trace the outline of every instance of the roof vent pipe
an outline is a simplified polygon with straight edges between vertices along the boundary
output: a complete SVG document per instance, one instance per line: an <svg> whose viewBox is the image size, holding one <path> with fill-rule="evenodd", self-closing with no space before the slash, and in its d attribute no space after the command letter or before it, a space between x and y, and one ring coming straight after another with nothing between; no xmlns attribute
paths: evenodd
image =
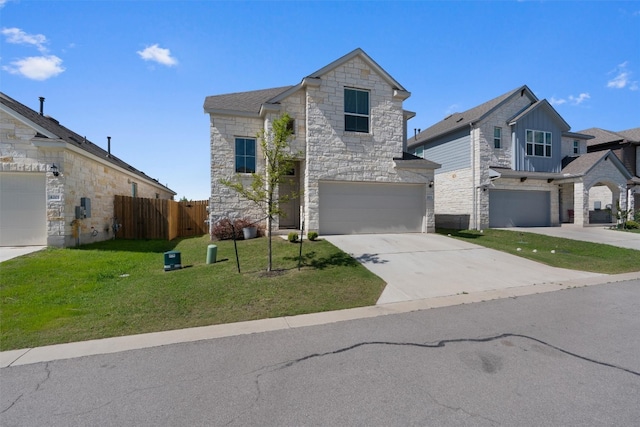
<svg viewBox="0 0 640 427"><path fill-rule="evenodd" d="M40 109L39 113L42 117L43 115L43 107L45 99L44 97L39 97L40 105Z"/></svg>
<svg viewBox="0 0 640 427"><path fill-rule="evenodd" d="M111 157L111 137L109 136L107 136L108 144L108 157Z"/></svg>

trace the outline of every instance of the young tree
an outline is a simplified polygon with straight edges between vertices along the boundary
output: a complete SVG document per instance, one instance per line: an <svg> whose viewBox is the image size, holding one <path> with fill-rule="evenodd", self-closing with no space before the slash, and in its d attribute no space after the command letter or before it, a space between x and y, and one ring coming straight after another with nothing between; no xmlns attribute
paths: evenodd
<svg viewBox="0 0 640 427"><path fill-rule="evenodd" d="M295 160L299 157L299 153L291 153L290 146L290 139L293 131L290 127L291 117L285 112L271 123L271 129L259 131L258 136L265 161L265 167L264 174L253 173L250 185L245 185L237 174L233 179L225 179L219 180L222 184L236 191L243 197L256 204L265 214L267 221L268 258L267 272L272 270L272 226L274 217L285 216L280 206L298 195L276 193L280 180L289 174Z"/></svg>

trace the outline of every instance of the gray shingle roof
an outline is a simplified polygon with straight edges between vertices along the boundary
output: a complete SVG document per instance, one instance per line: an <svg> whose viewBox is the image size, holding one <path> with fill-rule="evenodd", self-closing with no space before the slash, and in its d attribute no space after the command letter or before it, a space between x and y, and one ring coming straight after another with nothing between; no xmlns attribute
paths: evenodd
<svg viewBox="0 0 640 427"><path fill-rule="evenodd" d="M603 151L599 151L583 154L582 154L562 169L561 173L573 175L582 175L586 174L598 163L605 158L612 162L625 177L627 179L631 179L632 175L631 174L617 157L611 150L605 150Z"/></svg>
<svg viewBox="0 0 640 427"><path fill-rule="evenodd" d="M258 113L262 105L278 95L292 88L294 86L286 86L282 87L251 91L209 96L205 98L204 108L206 111L215 110L227 110L239 112Z"/></svg>
<svg viewBox="0 0 640 427"><path fill-rule="evenodd" d="M590 128L585 130L578 132L583 134L592 135L594 138L588 141L588 147L620 141L621 142L625 137L615 132L610 131L599 128Z"/></svg>
<svg viewBox="0 0 640 427"><path fill-rule="evenodd" d="M176 193L149 176L111 154L111 155L105 150L71 130L63 126L56 120L48 116L44 116L15 100L4 93L0 92L0 103L11 109L16 113L49 132L65 142L103 159L107 162L129 171L134 174L144 179L162 187L174 194ZM45 135L40 134L39 137L46 138Z"/></svg>
<svg viewBox="0 0 640 427"><path fill-rule="evenodd" d="M635 142L640 142L640 127L636 128L634 128L623 131L617 133L623 136L627 139L627 140Z"/></svg>
<svg viewBox="0 0 640 427"><path fill-rule="evenodd" d="M476 122L481 119L511 97L519 93L527 93L532 99L532 101L538 101L535 96L525 84L516 89L512 90L486 102L461 113L454 113L444 119L418 134L417 137L413 137L408 140L408 146L416 145L423 142L468 126L472 123Z"/></svg>
<svg viewBox="0 0 640 427"><path fill-rule="evenodd" d="M259 114L262 106L269 103L278 104L281 99L289 95L288 91L294 92L299 88L303 87L303 82L296 85L267 89L210 96L205 97L204 107L205 113L212 113L238 115L247 115L254 116ZM359 57L395 89L406 92L406 89L395 80L360 48L356 49L327 65L303 79L318 79L327 72L356 57Z"/></svg>

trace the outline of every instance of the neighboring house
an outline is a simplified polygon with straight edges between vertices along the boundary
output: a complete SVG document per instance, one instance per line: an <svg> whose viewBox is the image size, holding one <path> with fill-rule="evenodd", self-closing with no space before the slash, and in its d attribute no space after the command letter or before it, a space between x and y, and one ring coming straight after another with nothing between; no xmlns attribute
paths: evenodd
<svg viewBox="0 0 640 427"><path fill-rule="evenodd" d="M580 132L594 137L588 141L587 152L597 152L609 150L613 151L633 176L627 182L629 209L636 210L640 210L640 128L636 128L618 132L610 131L598 128L591 128ZM611 199L613 196L610 190L605 186L599 186L593 188L590 193L590 203L593 209L610 205L615 209L615 201Z"/></svg>
<svg viewBox="0 0 640 427"><path fill-rule="evenodd" d="M574 222L581 225L589 224L589 189L600 184L606 185L621 204L626 206L626 184L630 174L619 159L610 151L587 155L587 141L593 137L580 133L572 133L568 124L546 100L539 100L529 88L525 85L462 113L455 113L416 135L408 141L408 152L442 164L435 176L435 210L437 227L465 229L483 229L489 227L539 226L555 226L563 222Z"/></svg>
<svg viewBox="0 0 640 427"><path fill-rule="evenodd" d="M113 238L114 210L114 195L121 195L153 198L172 199L176 193L113 155L60 124L57 120L43 114L44 98L40 98L40 113L35 111L0 92L0 246L44 245L63 247Z"/></svg>
<svg viewBox="0 0 640 427"><path fill-rule="evenodd" d="M211 198L210 205L211 225L224 218L250 217L253 221L264 219L264 214L232 190L220 184L220 180L239 174L246 183L250 182L251 172L264 173L264 160L256 135L263 129L269 130L272 120L286 111L292 118L291 126L294 132L291 144L292 153L301 153L288 179L279 185L279 192L302 194L284 205L287 215L276 220L276 226L282 229L299 227L302 213L306 229L325 234L404 232L428 232L434 230L433 203L433 188L434 171L439 165L406 153L406 122L416 114L403 110L403 101L410 96L409 92L359 48L305 77L298 85L206 97L203 110L210 115L211 147Z"/></svg>

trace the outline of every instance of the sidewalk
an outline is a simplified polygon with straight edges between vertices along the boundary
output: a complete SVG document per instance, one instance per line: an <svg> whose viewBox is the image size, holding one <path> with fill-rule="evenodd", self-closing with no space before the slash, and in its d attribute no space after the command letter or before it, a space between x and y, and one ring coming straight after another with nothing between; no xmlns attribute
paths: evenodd
<svg viewBox="0 0 640 427"><path fill-rule="evenodd" d="M335 311L227 324L102 339L0 352L0 368L110 353L225 337L325 324L343 321L410 312L414 311L480 302L503 298L511 298L566 289L632 280L640 280L640 272L613 275L605 275L553 283L515 287L432 298Z"/></svg>

